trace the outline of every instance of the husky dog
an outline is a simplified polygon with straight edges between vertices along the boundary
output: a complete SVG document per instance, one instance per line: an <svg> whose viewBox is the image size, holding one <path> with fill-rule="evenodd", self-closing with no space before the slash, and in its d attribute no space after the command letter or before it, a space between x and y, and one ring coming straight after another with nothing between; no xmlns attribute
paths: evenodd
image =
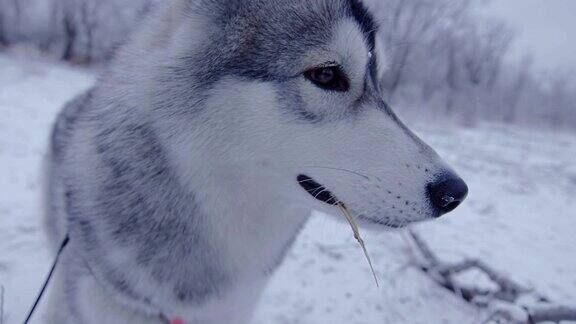
<svg viewBox="0 0 576 324"><path fill-rule="evenodd" d="M175 317L186 323L219 324L248 322L264 286L309 217L311 209L338 215L337 203L344 203L361 225L379 229L402 227L412 222L435 218L455 208L467 195L467 186L435 153L403 125L388 106L378 84L387 56L378 44L377 26L361 0L174 0L159 7L125 45L94 88L67 105L55 124L50 158L48 231L55 246L68 234L70 240L55 274L48 323L164 323Z"/></svg>

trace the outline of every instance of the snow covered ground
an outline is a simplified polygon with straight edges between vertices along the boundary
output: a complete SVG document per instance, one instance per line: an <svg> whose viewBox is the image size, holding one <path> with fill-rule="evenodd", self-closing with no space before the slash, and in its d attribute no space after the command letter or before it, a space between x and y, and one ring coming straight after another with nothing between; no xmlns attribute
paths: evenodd
<svg viewBox="0 0 576 324"><path fill-rule="evenodd" d="M455 261L465 257L477 257L555 300L576 305L576 165L576 136L484 126L473 130L446 128L420 128L421 135L460 172L470 186L469 199L457 211L436 221L414 227L444 259ZM382 286L376 289L367 264L348 227L323 215L315 215L274 277L256 313L254 324L389 323L479 323L486 316L439 288L419 272L409 267L410 251L405 232L400 231L385 233L363 233ZM40 202L41 184L39 174L41 157L45 149L49 127L61 105L94 82L94 74L88 71L42 60L0 54L0 283L4 288L4 323L21 323L51 263L42 230ZM472 276L466 280L482 282L482 277ZM36 316L35 323L42 323L41 316Z"/></svg>

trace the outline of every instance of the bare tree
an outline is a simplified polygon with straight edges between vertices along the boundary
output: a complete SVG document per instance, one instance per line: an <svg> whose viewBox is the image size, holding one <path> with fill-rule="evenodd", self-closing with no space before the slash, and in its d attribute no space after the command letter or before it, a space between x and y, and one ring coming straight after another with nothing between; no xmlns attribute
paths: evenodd
<svg viewBox="0 0 576 324"><path fill-rule="evenodd" d="M410 1L396 0L389 0L381 3L379 10L384 18L380 21L383 42L386 49L390 68L383 81L384 88L390 93L394 94L403 81L406 74L411 57L417 49L426 45L428 38L435 34L440 24L452 13L453 9L457 7L450 1L441 1L419 0Z"/></svg>
<svg viewBox="0 0 576 324"><path fill-rule="evenodd" d="M520 99L525 93L530 81L531 81L532 65L533 60L531 56L525 56L517 68L518 69L511 72L516 74L511 81L509 91L507 91L507 97L506 102L507 108L503 115L503 121L506 123L513 123L517 121L517 115L519 108L519 103Z"/></svg>
<svg viewBox="0 0 576 324"><path fill-rule="evenodd" d="M7 37L8 33L7 28L7 21L9 16L7 8L7 5L4 0L0 0L0 8L4 8L5 9L0 9L0 47L8 45L8 41Z"/></svg>
<svg viewBox="0 0 576 324"><path fill-rule="evenodd" d="M93 62L101 62L109 60L119 44L123 43L127 35L137 26L143 15L147 14L158 0L57 0L52 11L52 24L58 36L56 50L58 56L65 60L69 60L82 64L89 64Z"/></svg>
<svg viewBox="0 0 576 324"><path fill-rule="evenodd" d="M6 46L8 43L6 37L6 32L4 29L4 17L2 12L0 12L0 47Z"/></svg>
<svg viewBox="0 0 576 324"><path fill-rule="evenodd" d="M61 36L62 40L63 48L61 57L65 60L70 61L74 56L74 47L76 43L77 35L76 25L73 20L73 16L70 12L66 10L66 1L58 1L54 8L53 14L54 24L62 24Z"/></svg>
<svg viewBox="0 0 576 324"><path fill-rule="evenodd" d="M510 47L511 42L513 38L512 33L503 23L496 23L494 24L480 26L477 24L468 24L467 29L466 36L463 40L464 47L462 52L463 58L464 69L467 73L468 80L472 85L477 86L483 85L489 88L493 88L498 77L504 56Z"/></svg>
<svg viewBox="0 0 576 324"><path fill-rule="evenodd" d="M569 121L574 109L569 109L573 104L574 94L573 80L571 74L561 71L556 71L555 73L551 73L548 78L546 99L548 108L546 114L552 127L556 127L563 126L568 119Z"/></svg>

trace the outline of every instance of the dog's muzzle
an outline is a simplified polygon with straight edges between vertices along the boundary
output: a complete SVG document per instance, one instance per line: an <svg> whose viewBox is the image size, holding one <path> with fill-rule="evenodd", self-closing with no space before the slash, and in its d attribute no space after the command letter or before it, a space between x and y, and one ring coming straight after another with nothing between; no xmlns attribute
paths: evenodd
<svg viewBox="0 0 576 324"><path fill-rule="evenodd" d="M426 185L426 189L429 202L433 209L433 214L438 217L450 212L459 206L465 199L468 193L468 188L465 182L455 174L449 173L444 173L433 182ZM313 198L330 205L335 205L340 202L333 193L310 177L302 174L297 176L297 180L300 186L308 192Z"/></svg>

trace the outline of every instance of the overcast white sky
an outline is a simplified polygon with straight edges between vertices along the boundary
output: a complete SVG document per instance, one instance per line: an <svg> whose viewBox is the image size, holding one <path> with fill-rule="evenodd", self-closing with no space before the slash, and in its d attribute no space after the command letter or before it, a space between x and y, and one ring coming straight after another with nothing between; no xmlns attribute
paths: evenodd
<svg viewBox="0 0 576 324"><path fill-rule="evenodd" d="M516 59L521 57L521 53L532 52L534 56L536 66L543 68L555 68L568 67L576 71L576 0L491 0L486 9L487 13L506 19L517 32L517 38L513 55Z"/></svg>

